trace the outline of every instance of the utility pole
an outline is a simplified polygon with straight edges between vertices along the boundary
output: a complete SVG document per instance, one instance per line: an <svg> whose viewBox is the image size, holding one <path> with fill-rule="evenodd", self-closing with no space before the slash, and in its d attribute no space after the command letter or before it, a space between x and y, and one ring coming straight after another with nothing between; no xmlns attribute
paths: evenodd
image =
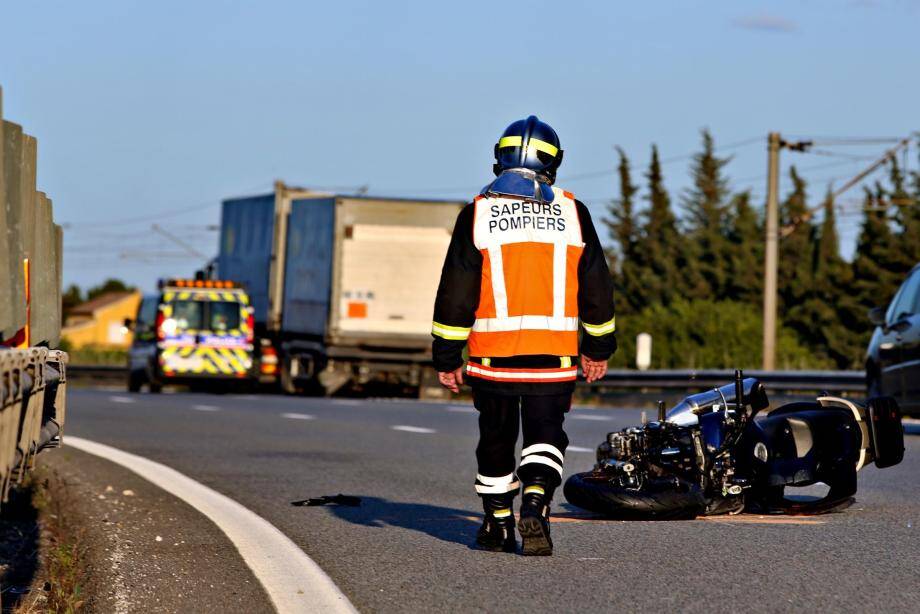
<svg viewBox="0 0 920 614"><path fill-rule="evenodd" d="M779 214L778 206L779 190L779 152L784 148L793 151L803 152L813 145L812 141L803 141L791 142L783 140L778 132L770 132L768 136L768 167L767 188L765 251L763 334L763 360L762 367L765 372L775 370L777 314L778 271Z"/></svg>
<svg viewBox="0 0 920 614"><path fill-rule="evenodd" d="M779 220L778 203L779 177L779 153L782 141L778 132L770 132L767 139L768 159L767 195L765 223L765 263L763 309L763 358L762 367L764 371L771 371L775 369L776 319L777 315L778 243L778 225Z"/></svg>

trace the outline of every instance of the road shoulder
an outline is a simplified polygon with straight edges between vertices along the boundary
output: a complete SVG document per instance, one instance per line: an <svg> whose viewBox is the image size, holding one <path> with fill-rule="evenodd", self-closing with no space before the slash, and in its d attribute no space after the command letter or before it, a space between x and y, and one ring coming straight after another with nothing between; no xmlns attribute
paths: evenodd
<svg viewBox="0 0 920 614"><path fill-rule="evenodd" d="M49 478L49 483L67 503L66 512L77 517L84 532L81 536L88 568L85 592L89 611L112 612L155 612L226 611L273 612L269 598L235 547L218 527L192 507L121 466L96 456L66 447L44 453L38 458Z"/></svg>

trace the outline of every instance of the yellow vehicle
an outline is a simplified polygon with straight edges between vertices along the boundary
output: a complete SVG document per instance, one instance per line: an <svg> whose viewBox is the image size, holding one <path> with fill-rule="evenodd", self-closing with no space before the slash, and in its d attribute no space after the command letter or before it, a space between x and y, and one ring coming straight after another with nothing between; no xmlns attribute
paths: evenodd
<svg viewBox="0 0 920 614"><path fill-rule="evenodd" d="M124 323L135 332L128 360L128 390L136 393L146 383L151 392L159 392L166 383L199 384L224 380L247 380L253 376L253 312L247 293L236 283L222 280L173 279L160 282L158 293L143 297L136 319Z"/></svg>

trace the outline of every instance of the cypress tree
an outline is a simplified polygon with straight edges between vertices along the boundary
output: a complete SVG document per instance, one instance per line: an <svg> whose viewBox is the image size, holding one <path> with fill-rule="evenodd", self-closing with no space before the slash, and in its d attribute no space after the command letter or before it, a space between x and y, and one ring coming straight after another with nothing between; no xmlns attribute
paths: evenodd
<svg viewBox="0 0 920 614"><path fill-rule="evenodd" d="M840 368L856 368L865 347L862 343L866 320L865 315L851 294L852 271L840 255L833 196L829 190L823 204L823 218L818 235L815 258L813 281L806 303L806 311L811 323L808 341L815 350L824 354Z"/></svg>
<svg viewBox="0 0 920 614"><path fill-rule="evenodd" d="M760 304L762 300L764 255L763 227L759 218L750 203L750 193L746 191L735 195L732 200L728 234L729 250L728 262L729 266L726 284L726 298L752 304Z"/></svg>
<svg viewBox="0 0 920 614"><path fill-rule="evenodd" d="M691 274L698 274L701 279L690 290L691 297L700 298L718 298L723 296L726 286L726 272L728 268L728 247L726 237L727 233L725 215L727 207L725 201L728 193L727 180L723 175L723 169L730 159L716 157L713 137L708 130L702 130L703 150L695 155L691 168L693 185L683 197L683 206L687 214L692 250L690 268Z"/></svg>
<svg viewBox="0 0 920 614"><path fill-rule="evenodd" d="M920 173L913 172L915 194L911 194L905 185L906 180L896 158L891 158L889 177L891 187L889 192L890 202L894 206L895 218L899 227L896 241L898 245L897 254L899 260L898 269L905 276L920 260Z"/></svg>
<svg viewBox="0 0 920 614"><path fill-rule="evenodd" d="M611 261L616 285L621 298L619 304L624 306L626 311L638 311L645 303L644 289L642 285L638 252L638 231L635 218L634 205L634 197L639 188L632 183L629 160L624 151L618 147L617 152L619 157L618 170L620 196L608 206L609 217L604 220L610 236L617 243L618 251L609 255Z"/></svg>
<svg viewBox="0 0 920 614"><path fill-rule="evenodd" d="M813 280L815 229L811 224L803 221L808 213L806 183L793 166L789 169L793 188L780 207L781 227L793 229L780 239L779 254L778 286L780 310L782 321L797 333L804 340L810 339L811 327L810 317L805 302L809 294Z"/></svg>
<svg viewBox="0 0 920 614"><path fill-rule="evenodd" d="M648 169L645 175L647 181L648 191L646 198L649 205L644 214L645 218L638 249L638 255L641 268L640 277L646 289L647 303L669 305L686 290L687 285L683 272L686 268L685 242L679 235L676 218L672 210L669 195L665 187L657 147L653 145Z"/></svg>
<svg viewBox="0 0 920 614"><path fill-rule="evenodd" d="M865 311L874 307L887 305L903 280L896 252L895 238L889 224L885 193L880 185L876 183L875 190L865 189L863 223L857 243L856 255L852 264L854 297L862 309L864 327L864 337L867 341L871 327L865 317Z"/></svg>
<svg viewBox="0 0 920 614"><path fill-rule="evenodd" d="M780 206L780 220L782 228L791 228L791 231L780 239L779 255L779 273L778 282L780 298L784 307L788 309L800 303L806 294L812 280L815 232L812 225L803 221L808 214L806 183L793 166L790 170L790 176L793 186L791 191Z"/></svg>

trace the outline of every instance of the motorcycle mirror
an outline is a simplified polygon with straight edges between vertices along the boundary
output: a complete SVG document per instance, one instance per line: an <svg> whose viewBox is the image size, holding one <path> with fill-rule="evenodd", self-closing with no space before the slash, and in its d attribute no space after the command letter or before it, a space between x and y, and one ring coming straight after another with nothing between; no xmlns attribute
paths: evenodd
<svg viewBox="0 0 920 614"><path fill-rule="evenodd" d="M868 310L868 318L871 324L878 326L885 327L885 309L881 307L876 307Z"/></svg>

